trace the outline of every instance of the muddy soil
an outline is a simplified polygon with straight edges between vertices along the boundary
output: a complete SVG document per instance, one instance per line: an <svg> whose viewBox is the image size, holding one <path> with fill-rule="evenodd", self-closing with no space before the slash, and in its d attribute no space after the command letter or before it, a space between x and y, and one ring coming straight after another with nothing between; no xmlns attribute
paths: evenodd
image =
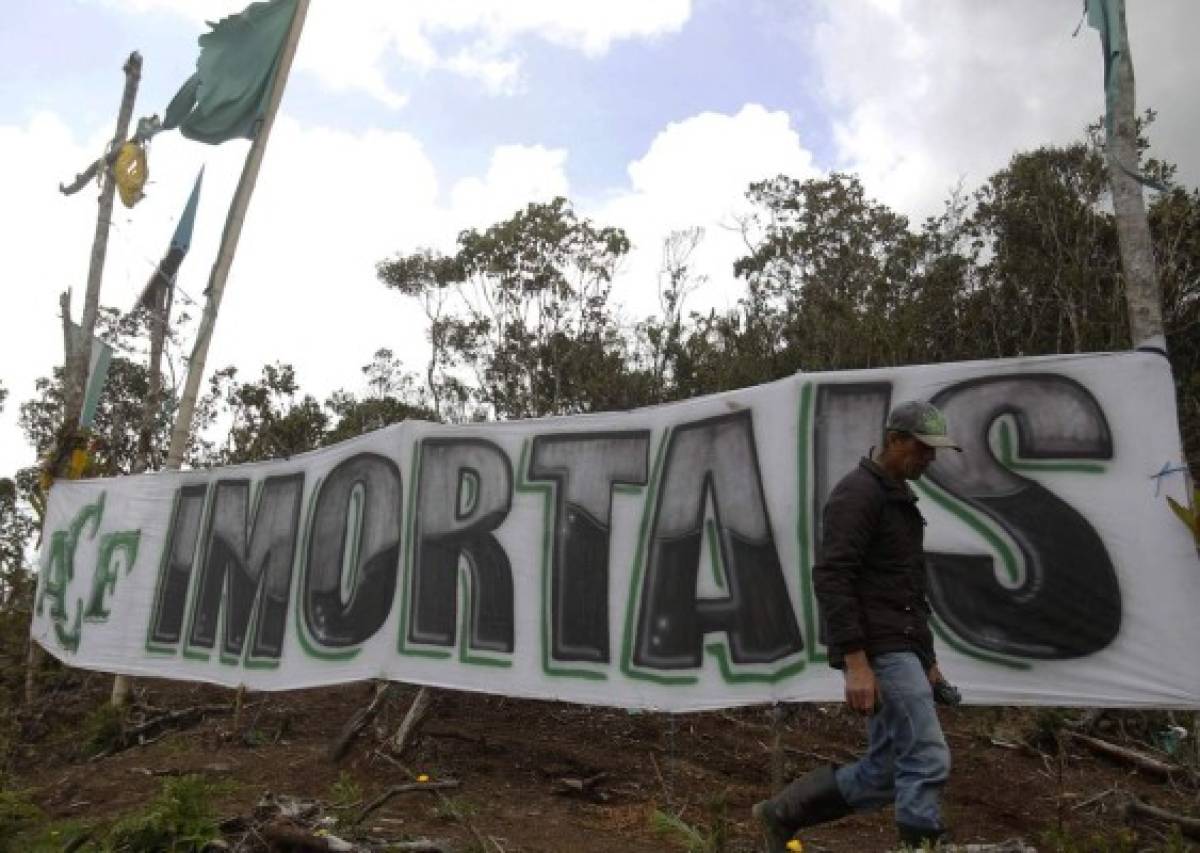
<svg viewBox="0 0 1200 853"><path fill-rule="evenodd" d="M227 783L216 805L221 816L249 815L265 793L334 801L339 780L357 785L363 802L418 773L462 783L443 798L424 792L393 798L365 822L374 837L452 839L459 849L595 853L688 850L679 834L664 834L656 827L655 812L674 815L718 851L761 850L749 807L770 792L771 748L779 728L769 707L671 716L439 691L418 737L397 761L384 744L402 718L416 688L394 684L380 714L336 764L327 751L348 719L375 695L371 683L284 693L248 694L235 731L233 717L226 713L96 761L84 757L82 737L88 715L106 701L110 680L103 675L63 672L51 680L34 712L21 714L19 736L11 748L9 779L34 791L34 799L52 818L109 819L136 809L156 794L165 775L198 773ZM1069 741L1060 749L1045 734L1054 720L1081 714L966 708L941 711L955 766L946 794L947 819L958 842L994 842L1021 837L1040 849L1163 849L1167 836L1161 825L1125 823L1114 791L1130 792L1162 808L1197 811L1196 793L1182 782L1164 783L1093 755ZM825 762L844 763L865 745L864 724L839 705L802 705L789 709L780 734L789 778ZM894 846L893 816L889 809L812 830L803 836L806 851L882 851ZM211 686L139 679L135 693L139 705L173 709L233 702L233 692ZM1119 718L1102 726L1101 736L1120 737Z"/></svg>

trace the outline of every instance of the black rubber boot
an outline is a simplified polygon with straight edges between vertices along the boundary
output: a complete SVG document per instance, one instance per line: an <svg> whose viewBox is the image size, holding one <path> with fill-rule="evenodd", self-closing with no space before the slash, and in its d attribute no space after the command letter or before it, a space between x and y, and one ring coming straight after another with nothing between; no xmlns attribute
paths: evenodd
<svg viewBox="0 0 1200 853"><path fill-rule="evenodd" d="M849 813L851 809L842 796L836 782L833 766L823 766L794 781L772 798L755 804L752 811L762 827L767 840L767 853L787 853L786 845L798 829L837 819Z"/></svg>
<svg viewBox="0 0 1200 853"><path fill-rule="evenodd" d="M946 832L944 828L930 828L910 826L899 822L897 825L900 844L919 850L927 846L931 849L935 848L938 843L946 838Z"/></svg>

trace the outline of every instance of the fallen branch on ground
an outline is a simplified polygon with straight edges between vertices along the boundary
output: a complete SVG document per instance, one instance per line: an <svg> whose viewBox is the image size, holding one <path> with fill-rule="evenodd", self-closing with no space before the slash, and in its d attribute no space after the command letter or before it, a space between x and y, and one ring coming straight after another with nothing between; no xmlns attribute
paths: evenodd
<svg viewBox="0 0 1200 853"><path fill-rule="evenodd" d="M147 743L149 734L172 728L183 729L199 723L208 715L227 714L233 711L233 705L209 705L207 706L195 706L175 711L170 711L136 725L124 727L119 735L110 746L91 757L90 761L95 762L129 748Z"/></svg>
<svg viewBox="0 0 1200 853"><path fill-rule="evenodd" d="M295 853L350 853L356 849L355 845L333 835L316 835L313 830L290 823L282 822L271 822L257 828L257 834L273 845L284 845Z"/></svg>
<svg viewBox="0 0 1200 853"><path fill-rule="evenodd" d="M1036 848L1025 844L1020 838L996 843L944 844L938 844L936 850L940 853L1038 853ZM911 848L902 848L894 853L912 853Z"/></svg>
<svg viewBox="0 0 1200 853"><path fill-rule="evenodd" d="M1150 805L1130 795L1124 803L1124 810L1127 817L1142 817L1165 822L1178 827L1185 836L1194 839L1200 839L1200 819L1188 816L1176 814Z"/></svg>
<svg viewBox="0 0 1200 853"><path fill-rule="evenodd" d="M1185 770L1180 766L1162 761L1152 756L1093 737L1078 732L1063 732L1072 739L1086 746L1094 752L1133 766L1142 771L1164 778L1170 778L1172 774Z"/></svg>
<svg viewBox="0 0 1200 853"><path fill-rule="evenodd" d="M461 783L457 780L445 780L436 782L423 782L407 783L393 786L363 807L352 823L360 824L373 812L397 795L417 791L426 791L435 792L448 789L457 789Z"/></svg>
<svg viewBox="0 0 1200 853"><path fill-rule="evenodd" d="M585 796L603 802L608 799L607 795L597 788L598 783L608 777L608 772L600 772L585 778L566 777L558 779L558 786L553 793L560 795L573 796Z"/></svg>

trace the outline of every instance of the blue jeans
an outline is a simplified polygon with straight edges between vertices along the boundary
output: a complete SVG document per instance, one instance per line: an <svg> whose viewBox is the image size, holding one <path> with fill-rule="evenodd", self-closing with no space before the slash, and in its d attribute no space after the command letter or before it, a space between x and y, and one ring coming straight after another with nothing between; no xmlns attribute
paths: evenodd
<svg viewBox="0 0 1200 853"><path fill-rule="evenodd" d="M917 829L941 830L942 826L940 808L940 792L949 775L950 755L936 713L932 692L925 669L917 656L909 651L879 654L871 662L882 699L881 705L868 723L869 746L866 755L858 761L838 769L835 778L843 798L856 811L877 810L894 801L897 823Z"/></svg>

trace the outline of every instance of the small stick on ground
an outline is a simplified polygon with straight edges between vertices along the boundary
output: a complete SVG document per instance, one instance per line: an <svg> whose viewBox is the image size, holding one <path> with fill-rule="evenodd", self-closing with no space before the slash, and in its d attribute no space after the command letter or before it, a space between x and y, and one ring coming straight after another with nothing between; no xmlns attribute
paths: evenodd
<svg viewBox="0 0 1200 853"><path fill-rule="evenodd" d="M770 785L772 791L777 791L783 787L785 780L786 765L785 748L783 742L786 712L782 705L777 704L771 709L772 741L770 761Z"/></svg>
<svg viewBox="0 0 1200 853"><path fill-rule="evenodd" d="M246 689L244 684L239 684L235 695L234 704L232 728L234 734L240 730L241 718Z"/></svg>
<svg viewBox="0 0 1200 853"><path fill-rule="evenodd" d="M667 807L671 808L671 796L663 774L654 753L650 751L649 756L654 770L664 796L664 801Z"/></svg>
<svg viewBox="0 0 1200 853"><path fill-rule="evenodd" d="M390 688L390 683L386 681L381 681L377 683L375 695L368 706L357 711L343 729L328 751L328 757L329 761L336 763L346 754L352 742L362 730L377 716Z"/></svg>

